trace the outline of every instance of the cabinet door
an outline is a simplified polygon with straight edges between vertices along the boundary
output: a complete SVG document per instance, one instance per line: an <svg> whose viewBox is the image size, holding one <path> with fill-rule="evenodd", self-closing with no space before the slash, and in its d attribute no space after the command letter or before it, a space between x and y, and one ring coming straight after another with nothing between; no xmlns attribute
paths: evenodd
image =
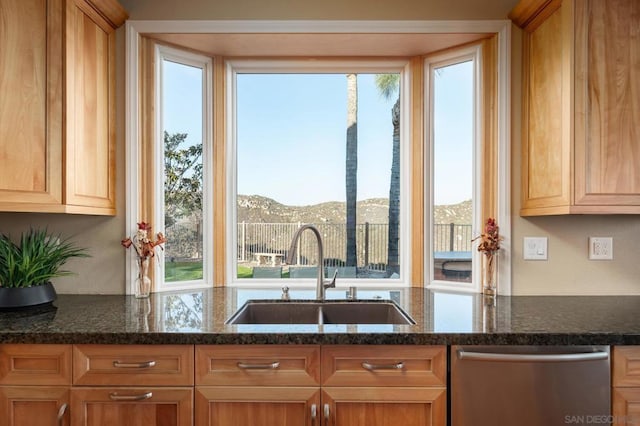
<svg viewBox="0 0 640 426"><path fill-rule="evenodd" d="M35 205L56 205L61 212L62 106L62 11L60 6L61 0L1 0L0 8L0 103L0 211L33 211Z"/></svg>
<svg viewBox="0 0 640 426"><path fill-rule="evenodd" d="M66 133L65 200L68 212L90 212L90 208L95 208L94 213L115 214L115 153L113 100L115 84L114 65L115 33L111 25L83 0L67 0L66 15L66 82L67 86L66 109ZM73 206L83 206L76 211Z"/></svg>
<svg viewBox="0 0 640 426"><path fill-rule="evenodd" d="M446 426L446 389L441 387L435 388L374 388L322 387L322 425L335 426Z"/></svg>
<svg viewBox="0 0 640 426"><path fill-rule="evenodd" d="M192 425L193 393L192 388L74 388L71 392L71 426L104 426L108 425L131 426L188 426Z"/></svg>
<svg viewBox="0 0 640 426"><path fill-rule="evenodd" d="M612 398L612 409L613 425L635 425L640 424L640 388L614 388Z"/></svg>
<svg viewBox="0 0 640 426"><path fill-rule="evenodd" d="M638 213L640 204L640 102L640 39L637 34L640 23L640 3L636 0L618 0L614 1L576 1L575 96L575 166L576 170L575 201L577 205L608 205L621 206L619 212Z"/></svg>
<svg viewBox="0 0 640 426"><path fill-rule="evenodd" d="M312 426L319 425L320 414L319 410L320 400L320 392L318 388L301 387L196 387L195 406L195 426Z"/></svg>
<svg viewBox="0 0 640 426"><path fill-rule="evenodd" d="M569 111L565 106L569 100L569 94L565 87L569 64L567 46L564 42L566 29L563 25L568 6L562 2L562 6L550 13L546 20L528 25L525 29L523 51L523 67L524 71L523 90L522 177L522 215L529 215L532 209L556 209L562 206L566 209L571 201L571 167ZM555 7L550 5L548 9Z"/></svg>
<svg viewBox="0 0 640 426"><path fill-rule="evenodd" d="M69 387L28 387L0 387L0 417L3 426L55 426L68 425L67 405L69 401Z"/></svg>

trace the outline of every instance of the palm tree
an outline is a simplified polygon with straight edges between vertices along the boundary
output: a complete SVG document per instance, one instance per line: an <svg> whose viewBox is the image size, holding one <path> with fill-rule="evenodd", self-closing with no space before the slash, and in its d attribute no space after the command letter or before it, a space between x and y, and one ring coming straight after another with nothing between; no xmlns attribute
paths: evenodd
<svg viewBox="0 0 640 426"><path fill-rule="evenodd" d="M357 74L347 74L347 120L346 143L346 180L346 266L357 266L356 237L356 214L357 192Z"/></svg>
<svg viewBox="0 0 640 426"><path fill-rule="evenodd" d="M398 249L399 239L400 192L400 129L399 125L400 115L400 102L399 92L400 74L378 74L375 78L376 85L381 95L387 99L392 98L398 91L398 97L391 111L391 115L393 126L393 136L392 159L391 174L389 196L388 231L388 245L387 276L391 276L394 273L399 273L399 253Z"/></svg>

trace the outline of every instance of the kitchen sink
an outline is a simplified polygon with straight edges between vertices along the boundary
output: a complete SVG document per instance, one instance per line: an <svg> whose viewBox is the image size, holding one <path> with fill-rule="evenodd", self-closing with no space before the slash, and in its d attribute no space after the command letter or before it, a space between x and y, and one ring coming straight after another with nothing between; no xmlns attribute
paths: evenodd
<svg viewBox="0 0 640 426"><path fill-rule="evenodd" d="M226 324L341 324L397 324L412 325L416 322L391 300L361 301L284 301L262 300L249 300L238 311L227 320Z"/></svg>

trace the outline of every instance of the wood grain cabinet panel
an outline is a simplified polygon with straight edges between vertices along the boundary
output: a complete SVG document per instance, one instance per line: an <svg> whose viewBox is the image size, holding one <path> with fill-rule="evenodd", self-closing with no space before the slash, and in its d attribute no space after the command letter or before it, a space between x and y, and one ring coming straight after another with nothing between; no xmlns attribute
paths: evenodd
<svg viewBox="0 0 640 426"><path fill-rule="evenodd" d="M349 388L323 387L322 398L322 425L329 426L393 426L397 425L410 426L446 426L446 389L442 387L426 388Z"/></svg>
<svg viewBox="0 0 640 426"><path fill-rule="evenodd" d="M213 345L209 346L196 346L196 385L202 385L215 386L219 385L250 386L317 386L320 382L320 347L312 345L294 345L290 346L272 345Z"/></svg>
<svg viewBox="0 0 640 426"><path fill-rule="evenodd" d="M306 387L264 387L196 387L195 404L195 426L311 426L320 425L320 388Z"/></svg>
<svg viewBox="0 0 640 426"><path fill-rule="evenodd" d="M193 414L193 388L122 387L106 388L78 388L72 388L70 409L72 426L100 426L115 425L138 426L191 426Z"/></svg>
<svg viewBox="0 0 640 426"><path fill-rule="evenodd" d="M631 425L640 424L640 346L615 346L612 350L612 382L613 386L612 395L612 407L613 425Z"/></svg>
<svg viewBox="0 0 640 426"><path fill-rule="evenodd" d="M68 425L68 409L71 380L71 345L23 344L1 344L0 349L0 424L8 426L53 426Z"/></svg>
<svg viewBox="0 0 640 426"><path fill-rule="evenodd" d="M71 385L71 345L22 344L2 344L0 348L0 385L35 385L40 386Z"/></svg>
<svg viewBox="0 0 640 426"><path fill-rule="evenodd" d="M442 346L433 346L357 345L331 345L322 347L322 386L329 386L428 386L446 386L446 348Z"/></svg>
<svg viewBox="0 0 640 426"><path fill-rule="evenodd" d="M57 426L68 425L69 413L68 408L70 391L68 387L26 386L22 387L10 386L1 386L0 391L0 417L2 426Z"/></svg>
<svg viewBox="0 0 640 426"><path fill-rule="evenodd" d="M556 0L550 1L522 0L509 15L515 23L523 27L522 184L521 216L569 214L640 214L640 105L637 101L640 96L640 40L636 33L640 25L640 3L636 0Z"/></svg>
<svg viewBox="0 0 640 426"><path fill-rule="evenodd" d="M62 15L61 0L3 0L0 5L0 83L0 165L0 210L10 209L16 204L61 204L62 154Z"/></svg>
<svg viewBox="0 0 640 426"><path fill-rule="evenodd" d="M126 385L157 386L161 385L172 386L186 386L194 384L194 350L192 345L74 345L73 350L73 385L101 385L122 386Z"/></svg>
<svg viewBox="0 0 640 426"><path fill-rule="evenodd" d="M116 0L3 0L0 4L0 76L0 158L0 211L24 211L115 215L115 29L125 21L126 13Z"/></svg>

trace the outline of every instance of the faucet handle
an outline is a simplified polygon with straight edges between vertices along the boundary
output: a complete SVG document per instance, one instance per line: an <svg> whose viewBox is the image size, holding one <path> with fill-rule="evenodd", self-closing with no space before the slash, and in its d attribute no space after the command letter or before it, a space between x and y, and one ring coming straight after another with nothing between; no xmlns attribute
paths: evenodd
<svg viewBox="0 0 640 426"><path fill-rule="evenodd" d="M331 280L326 282L324 285L325 288L335 288L335 284L338 272L337 267L336 269Z"/></svg>

